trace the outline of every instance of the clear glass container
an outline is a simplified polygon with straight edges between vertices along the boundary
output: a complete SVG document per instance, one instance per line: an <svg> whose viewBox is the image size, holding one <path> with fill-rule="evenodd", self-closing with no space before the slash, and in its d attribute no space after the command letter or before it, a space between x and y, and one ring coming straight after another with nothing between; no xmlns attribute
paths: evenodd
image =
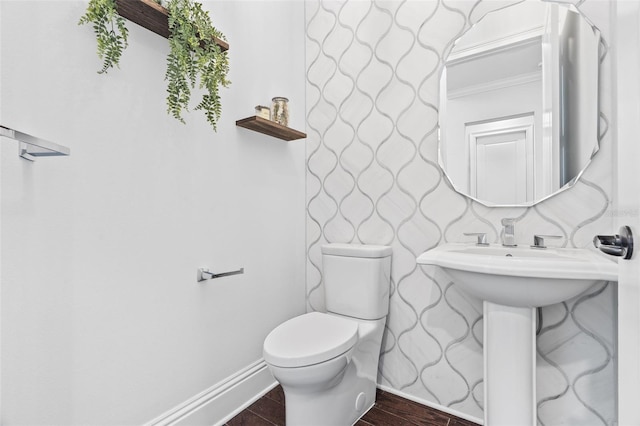
<svg viewBox="0 0 640 426"><path fill-rule="evenodd" d="M269 120L271 119L271 112L268 106L258 105L255 108L255 110L256 116Z"/></svg>
<svg viewBox="0 0 640 426"><path fill-rule="evenodd" d="M274 97L272 100L271 119L276 122L284 126L288 126L289 120L288 99L283 97Z"/></svg>

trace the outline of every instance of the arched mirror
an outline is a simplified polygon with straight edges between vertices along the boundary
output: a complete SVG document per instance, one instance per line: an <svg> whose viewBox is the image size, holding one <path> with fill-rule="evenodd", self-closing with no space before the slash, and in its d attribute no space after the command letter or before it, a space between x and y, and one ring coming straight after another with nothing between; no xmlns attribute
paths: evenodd
<svg viewBox="0 0 640 426"><path fill-rule="evenodd" d="M598 149L598 128L599 120L598 89L600 33L574 6L536 0L526 0L492 12L488 13L457 40L445 63L440 82L439 163L457 191L489 206L530 206L574 184L583 172Z"/></svg>

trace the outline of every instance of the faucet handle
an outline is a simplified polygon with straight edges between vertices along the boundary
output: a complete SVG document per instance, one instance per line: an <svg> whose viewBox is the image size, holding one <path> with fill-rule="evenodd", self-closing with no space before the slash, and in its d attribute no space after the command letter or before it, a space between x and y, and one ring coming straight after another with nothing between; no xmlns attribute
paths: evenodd
<svg viewBox="0 0 640 426"><path fill-rule="evenodd" d="M487 246L490 244L487 241L487 234L482 232L478 232L466 233L466 232L462 235L469 236L477 236L477 241L476 245Z"/></svg>
<svg viewBox="0 0 640 426"><path fill-rule="evenodd" d="M545 244L544 238L551 238L555 239L562 238L562 236L556 235L549 235L538 234L534 235L534 244L530 246L533 248L538 248L542 249L547 248Z"/></svg>

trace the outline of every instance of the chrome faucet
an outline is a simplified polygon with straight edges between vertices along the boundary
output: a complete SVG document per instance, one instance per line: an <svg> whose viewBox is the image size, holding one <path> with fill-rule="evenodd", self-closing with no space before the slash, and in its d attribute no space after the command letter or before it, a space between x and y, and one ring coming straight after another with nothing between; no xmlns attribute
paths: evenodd
<svg viewBox="0 0 640 426"><path fill-rule="evenodd" d="M517 246L515 238L515 218L502 218L501 222L503 226L502 241L502 245L508 247L513 247Z"/></svg>

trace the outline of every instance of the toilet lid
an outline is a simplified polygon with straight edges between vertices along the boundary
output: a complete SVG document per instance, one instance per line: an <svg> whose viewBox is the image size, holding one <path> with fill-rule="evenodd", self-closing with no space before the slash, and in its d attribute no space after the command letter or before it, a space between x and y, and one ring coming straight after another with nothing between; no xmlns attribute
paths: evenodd
<svg viewBox="0 0 640 426"><path fill-rule="evenodd" d="M356 343L358 326L357 322L348 319L317 312L313 312L290 319L274 329L265 339L263 350L265 362L280 367L297 367L306 366L323 362L333 358L346 352Z"/></svg>

